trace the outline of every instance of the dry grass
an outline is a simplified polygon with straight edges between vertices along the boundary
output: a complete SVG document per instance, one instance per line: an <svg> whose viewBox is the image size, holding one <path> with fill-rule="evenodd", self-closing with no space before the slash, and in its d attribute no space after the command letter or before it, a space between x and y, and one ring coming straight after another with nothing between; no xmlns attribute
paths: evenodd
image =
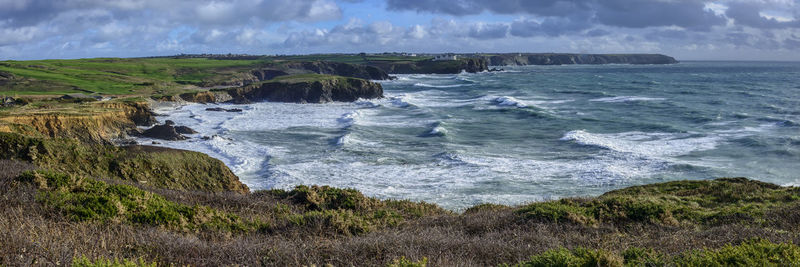
<svg viewBox="0 0 800 267"><path fill-rule="evenodd" d="M427 257L430 266L482 266L525 261L532 255L559 248L575 249L580 247L620 253L630 247L649 248L671 257L692 249L718 248L728 244L738 244L758 237L774 242L800 242L797 229L798 210L793 207L774 211L776 216L762 227L735 223L705 227L673 226L648 223L629 223L622 225L603 223L588 225L573 223L555 223L530 220L509 208L474 209L464 214L440 213L410 219L398 225L382 227L367 233L352 235L332 233L325 224L291 225L268 232L247 232L209 231L191 232L175 231L158 226L108 222L77 222L36 202L37 189L31 184L20 182L7 175L0 180L6 190L0 192L0 250L0 265L15 266L68 264L74 259L85 256L90 259L124 259L198 266L212 266L238 264L249 265L294 266L316 264L384 266L400 258L417 261ZM184 205L203 205L251 219L269 219L270 210L283 207L300 212L308 208L274 192L258 192L250 194L191 192L139 187ZM32 167L24 164L3 162L3 168L25 170Z"/></svg>

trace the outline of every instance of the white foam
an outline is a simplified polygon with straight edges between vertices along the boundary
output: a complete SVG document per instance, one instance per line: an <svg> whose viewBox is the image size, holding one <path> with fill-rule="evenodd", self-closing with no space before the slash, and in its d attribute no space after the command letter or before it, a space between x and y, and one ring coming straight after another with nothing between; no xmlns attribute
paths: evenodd
<svg viewBox="0 0 800 267"><path fill-rule="evenodd" d="M667 99L663 98L643 97L641 96L618 96L614 97L610 97L598 98L589 100L589 101L598 102L617 103L624 102L647 101L663 101Z"/></svg>
<svg viewBox="0 0 800 267"><path fill-rule="evenodd" d="M336 142L338 146L343 146L347 144L350 138L349 139L349 134L344 134L338 138Z"/></svg>
<svg viewBox="0 0 800 267"><path fill-rule="evenodd" d="M573 141L579 144L586 145L595 146L619 152L630 153L652 157L671 157L685 155L697 151L709 150L714 149L721 140L721 138L716 136L698 136L690 134L655 133L635 132L628 132L608 134L600 134L592 133L582 130L575 130L565 134L560 140L565 141Z"/></svg>
<svg viewBox="0 0 800 267"><path fill-rule="evenodd" d="M415 83L414 86L420 87L439 88L452 88L468 86L472 86L472 84L461 84L441 85L435 85L424 83Z"/></svg>
<svg viewBox="0 0 800 267"><path fill-rule="evenodd" d="M350 126L354 124L360 115L361 114L358 110L354 110L343 115L338 119L337 119L339 123L343 124L346 126Z"/></svg>
<svg viewBox="0 0 800 267"><path fill-rule="evenodd" d="M428 133L431 135L443 136L447 134L447 132L448 132L446 128L439 126L435 127Z"/></svg>
<svg viewBox="0 0 800 267"><path fill-rule="evenodd" d="M286 129L295 127L336 128L341 128L341 123L340 119L347 114L356 110L359 106L352 103L305 104L285 103L257 103L251 105L253 109L246 111L246 116L238 116L224 122L222 126L227 129L233 131L261 131Z"/></svg>
<svg viewBox="0 0 800 267"><path fill-rule="evenodd" d="M444 127L444 123L442 122L436 122L431 126L433 126L431 130L428 133L429 136L446 136L448 132L448 130Z"/></svg>
<svg viewBox="0 0 800 267"><path fill-rule="evenodd" d="M524 108L528 106L527 104L526 104L522 101L512 97L506 96L501 96L503 97L499 97L495 98L495 102L500 106L512 106L520 108Z"/></svg>
<svg viewBox="0 0 800 267"><path fill-rule="evenodd" d="M800 187L800 180L796 180L796 181L783 184L782 185L782 186L787 187Z"/></svg>

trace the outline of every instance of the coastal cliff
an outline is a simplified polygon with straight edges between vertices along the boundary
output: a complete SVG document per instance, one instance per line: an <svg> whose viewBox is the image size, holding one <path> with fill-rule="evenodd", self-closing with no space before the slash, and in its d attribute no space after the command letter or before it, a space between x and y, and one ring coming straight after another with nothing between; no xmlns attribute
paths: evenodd
<svg viewBox="0 0 800 267"><path fill-rule="evenodd" d="M362 98L367 99L383 97L383 90L381 84L361 79L329 75L304 74L300 75L281 76L265 82L257 83L235 88L215 89L208 91L181 94L180 98L188 102L205 103L219 103L223 102L244 103L265 101L303 103L323 103L336 101L351 102ZM172 97L167 100L174 100Z"/></svg>
<svg viewBox="0 0 800 267"><path fill-rule="evenodd" d="M513 54L504 54L482 55L477 57L484 59L492 66L537 65L556 65L579 64L673 64L679 62L671 57L659 54L567 54L545 53L530 54L524 53L515 53Z"/></svg>
<svg viewBox="0 0 800 267"><path fill-rule="evenodd" d="M299 62L288 62L277 66L278 69L284 71L288 74L294 74L311 73L332 75L364 79L369 80L386 80L391 79L387 72L373 66L352 64L347 63L324 61L303 61ZM266 81L270 79L262 79Z"/></svg>
<svg viewBox="0 0 800 267"><path fill-rule="evenodd" d="M365 64L380 68L391 74L456 74L464 71L472 73L480 72L488 70L488 60L481 58L460 58L456 60L446 60L436 61L432 60L414 61L370 61Z"/></svg>
<svg viewBox="0 0 800 267"><path fill-rule="evenodd" d="M85 105L52 107L44 104L45 108L25 109L0 117L0 131L9 132L13 131L53 138L66 138L77 139L85 142L100 143L111 143L114 139L125 138L130 133L137 130L135 126L148 126L154 124L155 120L146 102L117 102L113 103L94 103Z"/></svg>

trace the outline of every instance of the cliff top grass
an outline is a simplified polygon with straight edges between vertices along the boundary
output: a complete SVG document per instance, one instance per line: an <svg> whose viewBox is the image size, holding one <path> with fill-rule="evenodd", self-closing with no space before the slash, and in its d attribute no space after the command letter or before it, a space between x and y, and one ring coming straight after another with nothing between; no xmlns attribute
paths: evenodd
<svg viewBox="0 0 800 267"><path fill-rule="evenodd" d="M6 73L0 83L0 95L12 96L27 95L59 95L77 93L115 95L143 95L175 93L191 87L186 85L196 84L209 80L223 80L235 76L243 70L269 63L263 60L223 60L204 58L96 58L92 59L57 60L7 61L0 62L0 73Z"/></svg>
<svg viewBox="0 0 800 267"><path fill-rule="evenodd" d="M346 63L357 64L367 64L371 62L414 62L427 60L433 58L426 56L405 56L383 55L368 55L346 54L316 54L314 55L302 55L280 56L266 57L267 59L279 61L326 61Z"/></svg>
<svg viewBox="0 0 800 267"><path fill-rule="evenodd" d="M162 188L214 192L248 192L248 188L220 161L198 152L143 146L133 146L121 147L105 144L89 144L73 139L49 138L40 138L11 133L0 133L0 159L18 160L32 163L38 167L71 174L125 181Z"/></svg>
<svg viewBox="0 0 800 267"><path fill-rule="evenodd" d="M334 75L318 74L298 74L294 75L279 76L264 82L274 82L291 83L295 83L308 82L308 83L328 81L337 80L341 82L345 81L349 79L355 79L357 78L352 78Z"/></svg>
<svg viewBox="0 0 800 267"><path fill-rule="evenodd" d="M604 224L646 223L677 226L682 225L710 226L737 223L749 224L757 226L766 225L775 220L774 216L783 209L800 207L800 187L781 187L776 185L743 178L723 178L714 180L692 181L678 181L631 187L609 192L593 199L570 198L554 201L535 203L521 207L516 212L528 219L541 221L574 223L588 225Z"/></svg>

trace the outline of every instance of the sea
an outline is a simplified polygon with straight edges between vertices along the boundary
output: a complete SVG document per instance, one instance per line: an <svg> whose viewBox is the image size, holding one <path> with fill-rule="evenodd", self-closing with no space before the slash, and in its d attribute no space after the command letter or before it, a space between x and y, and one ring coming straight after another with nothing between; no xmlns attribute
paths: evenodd
<svg viewBox="0 0 800 267"><path fill-rule="evenodd" d="M744 177L787 186L800 186L800 63L780 62L685 62L669 65L608 65L502 66L503 71L441 75L397 75L397 80L381 81L386 96L381 99L365 99L350 103L302 104L266 102L242 105L224 104L196 104L158 107L159 121L171 120L199 131L186 141L161 141L156 145L202 152L222 161L252 189L290 189L297 185L326 185L342 188L354 188L368 196L383 199L405 199L434 203L457 212L481 203L513 205L571 197L596 196L622 187L678 180L699 180L723 177ZM210 107L239 108L242 112L205 111ZM153 140L141 139L139 143L150 144Z"/></svg>

